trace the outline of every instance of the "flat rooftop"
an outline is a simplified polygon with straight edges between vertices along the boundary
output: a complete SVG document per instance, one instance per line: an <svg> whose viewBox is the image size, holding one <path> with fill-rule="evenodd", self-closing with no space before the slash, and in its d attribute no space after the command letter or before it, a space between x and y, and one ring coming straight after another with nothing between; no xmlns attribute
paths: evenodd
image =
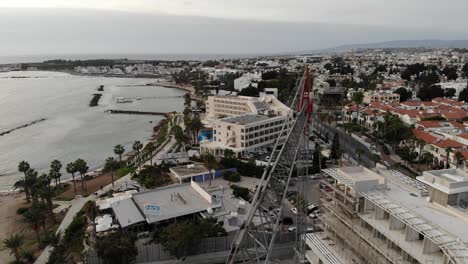
<svg viewBox="0 0 468 264"><path fill-rule="evenodd" d="M376 181L380 184L385 184L385 178L377 173L366 168L361 166L351 166L349 167L344 167L328 169L324 169L323 171L332 177L345 184L351 186L355 185L356 183L370 181Z"/></svg>
<svg viewBox="0 0 468 264"><path fill-rule="evenodd" d="M464 213L461 211L444 207L440 205L429 202L426 197L410 192L407 187L391 177L387 177L387 185L389 188L375 191L373 192L384 197L389 202L398 206L421 219L421 222L427 223L440 230L445 231L454 237L458 238L465 243L468 243L468 218L468 214Z"/></svg>
<svg viewBox="0 0 468 264"><path fill-rule="evenodd" d="M149 191L138 193L133 195L133 199L146 218L148 223L153 223L173 218L205 211L209 208L216 208L221 206L221 204L216 202L210 203L207 197L201 196L204 194L190 185L192 184L180 184L178 185L173 185L164 187Z"/></svg>
<svg viewBox="0 0 468 264"><path fill-rule="evenodd" d="M443 170L428 171L423 172L423 176L416 177L418 180L436 189L448 194L454 194L464 192L468 192L468 174L460 170L456 169L447 169Z"/></svg>
<svg viewBox="0 0 468 264"><path fill-rule="evenodd" d="M245 125L258 122L263 121L270 119L270 117L262 115L240 115L238 116L228 117L221 119L221 121L231 123L243 125Z"/></svg>
<svg viewBox="0 0 468 264"><path fill-rule="evenodd" d="M112 209L120 226L123 228L137 223L144 222L145 220L141 213L134 202L131 198L127 198L127 199L117 201L111 204Z"/></svg>
<svg viewBox="0 0 468 264"><path fill-rule="evenodd" d="M202 164L192 164L189 168L188 165L187 165L175 167L170 168L170 171L176 175L178 177L186 177L197 176L202 174L206 174L210 173L208 169Z"/></svg>

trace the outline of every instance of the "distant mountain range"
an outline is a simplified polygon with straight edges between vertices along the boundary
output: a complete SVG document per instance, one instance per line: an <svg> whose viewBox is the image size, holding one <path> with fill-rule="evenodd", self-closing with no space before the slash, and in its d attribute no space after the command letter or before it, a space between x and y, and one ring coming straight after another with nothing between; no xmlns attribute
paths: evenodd
<svg viewBox="0 0 468 264"><path fill-rule="evenodd" d="M371 43L357 44L353 44L343 45L332 48L325 49L321 49L320 52L341 52L354 50L361 49L369 49L392 48L468 48L468 40L446 40L430 39L425 40L399 40L384 42Z"/></svg>

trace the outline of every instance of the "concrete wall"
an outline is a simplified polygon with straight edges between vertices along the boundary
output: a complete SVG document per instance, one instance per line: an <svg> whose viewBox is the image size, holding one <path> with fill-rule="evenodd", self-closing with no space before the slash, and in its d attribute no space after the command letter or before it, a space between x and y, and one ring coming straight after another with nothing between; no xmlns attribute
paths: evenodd
<svg viewBox="0 0 468 264"><path fill-rule="evenodd" d="M445 207L447 206L448 202L448 196L447 194L436 189L432 189L431 192L431 196L432 202L438 203L439 204Z"/></svg>
<svg viewBox="0 0 468 264"><path fill-rule="evenodd" d="M196 182L192 181L191 182L191 187L195 190L205 199L211 204L212 203L212 199L211 195L201 188Z"/></svg>

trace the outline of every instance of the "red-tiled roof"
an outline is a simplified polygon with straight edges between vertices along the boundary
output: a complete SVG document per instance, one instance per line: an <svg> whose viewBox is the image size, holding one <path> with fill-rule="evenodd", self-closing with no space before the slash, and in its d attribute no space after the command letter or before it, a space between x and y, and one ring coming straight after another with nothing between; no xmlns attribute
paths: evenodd
<svg viewBox="0 0 468 264"><path fill-rule="evenodd" d="M438 140L438 138L420 129L413 129L413 135L417 138L421 140L422 140L428 144L432 144L434 142Z"/></svg>
<svg viewBox="0 0 468 264"><path fill-rule="evenodd" d="M463 138L464 139L468 139L468 134L465 133L463 134L456 135L459 137Z"/></svg>
<svg viewBox="0 0 468 264"><path fill-rule="evenodd" d="M416 124L425 128L432 128L443 127L447 124L449 124L453 127L462 128L464 128L464 125L454 121L446 122L448 121L420 121Z"/></svg>
<svg viewBox="0 0 468 264"><path fill-rule="evenodd" d="M459 120L463 119L466 115L467 114L463 112L457 112L441 111L442 116L449 120Z"/></svg>
<svg viewBox="0 0 468 264"><path fill-rule="evenodd" d="M450 139L447 139L443 140L437 141L433 143L432 144L440 148L461 148L465 146L465 145L459 142Z"/></svg>
<svg viewBox="0 0 468 264"><path fill-rule="evenodd" d="M459 151L464 157L464 160L468 160L468 150L463 150Z"/></svg>
<svg viewBox="0 0 468 264"><path fill-rule="evenodd" d="M425 128L430 128L441 127L442 125L440 121L420 121L416 123L418 124L417 125L421 126Z"/></svg>
<svg viewBox="0 0 468 264"><path fill-rule="evenodd" d="M424 101L421 103L425 106L437 106L438 104L431 101Z"/></svg>
<svg viewBox="0 0 468 264"><path fill-rule="evenodd" d="M422 102L420 101L407 101L399 103L402 105L409 106L420 106Z"/></svg>

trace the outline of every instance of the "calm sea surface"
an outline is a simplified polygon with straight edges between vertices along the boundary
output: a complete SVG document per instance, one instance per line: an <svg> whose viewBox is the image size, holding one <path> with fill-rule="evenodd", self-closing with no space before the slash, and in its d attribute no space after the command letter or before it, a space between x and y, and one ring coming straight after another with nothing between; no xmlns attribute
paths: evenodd
<svg viewBox="0 0 468 264"><path fill-rule="evenodd" d="M107 157L113 156L113 145L122 144L129 151L134 140L146 140L151 136L152 128L162 118L158 116L124 115L103 113L109 109L133 110L165 112L183 110L183 91L155 86L140 86L156 80L151 79L91 77L79 76L53 72L9 72L0 74L0 132L43 118L47 120L17 130L0 137L0 189L9 189L18 177L17 166L19 161L26 160L35 168L42 172L47 172L50 161L57 159L65 164L78 158L84 158L91 169L99 168ZM93 93L103 93L98 107L88 107ZM116 104L117 97L130 97L134 99L132 103ZM98 85L105 85L104 92L97 92ZM69 176L63 171L64 179ZM141 96L141 101L135 98Z"/></svg>

